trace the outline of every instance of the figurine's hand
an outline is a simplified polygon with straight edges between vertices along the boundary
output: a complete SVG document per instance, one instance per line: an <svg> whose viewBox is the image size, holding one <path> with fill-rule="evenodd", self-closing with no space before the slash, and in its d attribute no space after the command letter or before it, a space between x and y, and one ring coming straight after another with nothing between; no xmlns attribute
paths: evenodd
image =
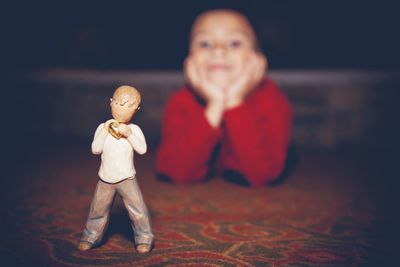
<svg viewBox="0 0 400 267"><path fill-rule="evenodd" d="M123 123L120 123L118 127L119 132L121 133L123 137L127 138L128 137L132 134L132 132L131 128L127 125Z"/></svg>
<svg viewBox="0 0 400 267"><path fill-rule="evenodd" d="M192 56L188 56L185 60L184 65L184 70L185 78L190 85L192 86L193 90L197 92L207 103L224 103L225 97L222 89L216 85L212 84L207 78L205 71L196 64L195 60Z"/></svg>
<svg viewBox="0 0 400 267"><path fill-rule="evenodd" d="M247 61L243 68L241 75L235 79L228 89L227 92L225 105L226 109L230 109L240 105L248 93L261 81L264 74L266 70L266 66L267 62L265 56L259 53L253 52L250 53Z"/></svg>
<svg viewBox="0 0 400 267"><path fill-rule="evenodd" d="M112 122L116 122L116 120L114 119L109 119L111 120L107 120L104 124L104 129L108 131L109 127Z"/></svg>

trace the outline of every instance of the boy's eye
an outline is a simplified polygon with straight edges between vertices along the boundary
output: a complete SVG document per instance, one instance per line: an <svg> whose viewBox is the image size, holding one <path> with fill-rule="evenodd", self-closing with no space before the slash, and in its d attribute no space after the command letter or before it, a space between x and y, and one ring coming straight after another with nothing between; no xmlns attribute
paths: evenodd
<svg viewBox="0 0 400 267"><path fill-rule="evenodd" d="M242 43L241 41L237 40L232 40L234 41L230 41L229 46L229 47L233 48L237 48L241 47Z"/></svg>
<svg viewBox="0 0 400 267"><path fill-rule="evenodd" d="M199 42L199 46L202 48L209 48L211 47L211 43L209 41L203 40Z"/></svg>

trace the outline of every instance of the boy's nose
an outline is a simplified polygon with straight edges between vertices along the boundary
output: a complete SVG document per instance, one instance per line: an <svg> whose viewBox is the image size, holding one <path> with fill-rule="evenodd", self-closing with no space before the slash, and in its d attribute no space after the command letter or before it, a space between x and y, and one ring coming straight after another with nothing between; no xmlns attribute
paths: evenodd
<svg viewBox="0 0 400 267"><path fill-rule="evenodd" d="M227 46L223 44L216 44L213 49L213 54L216 55L220 56L221 55L225 54L226 50L227 50Z"/></svg>

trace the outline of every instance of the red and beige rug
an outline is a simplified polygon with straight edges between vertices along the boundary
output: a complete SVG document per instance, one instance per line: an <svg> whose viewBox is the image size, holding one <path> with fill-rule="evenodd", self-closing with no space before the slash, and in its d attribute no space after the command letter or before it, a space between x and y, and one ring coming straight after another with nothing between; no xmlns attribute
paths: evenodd
<svg viewBox="0 0 400 267"><path fill-rule="evenodd" d="M154 172L154 152L136 160L139 183L152 216L152 220L156 241L154 250L150 254L140 255L134 250L133 235L126 212L119 198L115 201L106 235L100 246L88 252L81 252L76 249L87 216L90 203L97 179L97 174L100 158L90 154L89 143L77 146L61 145L51 148L34 148L22 155L14 155L15 160L9 162L3 178L2 206L0 255L2 266L234 266L376 266L390 260L391 233L394 217L388 205L392 199L391 190L378 170L365 163L374 162L370 159L353 161L351 156L324 152L299 153L299 163L294 171L281 185L259 188L250 188L231 183L217 177L201 184L179 186L159 181Z"/></svg>

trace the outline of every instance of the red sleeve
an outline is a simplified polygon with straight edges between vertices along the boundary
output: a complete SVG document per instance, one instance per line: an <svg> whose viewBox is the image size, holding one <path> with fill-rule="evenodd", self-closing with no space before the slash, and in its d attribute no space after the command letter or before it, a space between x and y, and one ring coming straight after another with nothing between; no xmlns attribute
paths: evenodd
<svg viewBox="0 0 400 267"><path fill-rule="evenodd" d="M220 135L220 130L213 129L209 124L204 115L204 107L199 104L191 93L187 89L183 89L168 101L164 114L161 136L161 142L157 153L156 166L158 173L168 176L173 182L194 182L202 180L208 172L208 161Z"/></svg>
<svg viewBox="0 0 400 267"><path fill-rule="evenodd" d="M264 81L267 87L250 95L242 105L226 112L224 116L225 128L234 153L238 161L236 169L239 172L254 186L259 186L278 177L283 169L291 136L292 118L292 111L289 102L272 81Z"/></svg>

